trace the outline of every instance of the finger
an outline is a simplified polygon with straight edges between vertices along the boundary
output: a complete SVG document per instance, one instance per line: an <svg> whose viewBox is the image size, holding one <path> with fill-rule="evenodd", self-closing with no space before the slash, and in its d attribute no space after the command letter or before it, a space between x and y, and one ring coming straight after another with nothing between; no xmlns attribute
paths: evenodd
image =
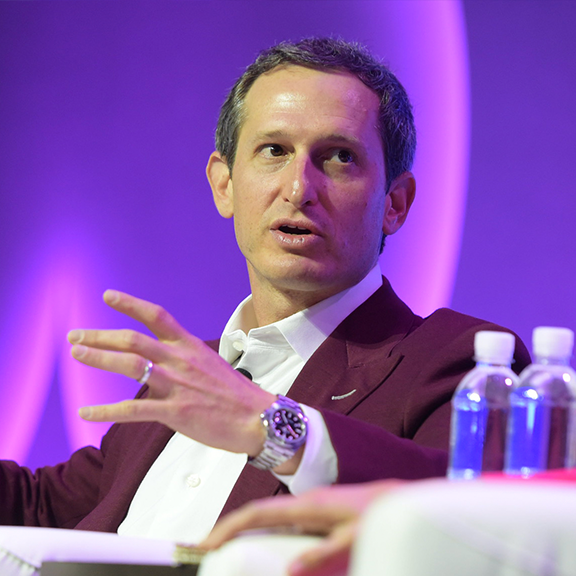
<svg viewBox="0 0 576 576"><path fill-rule="evenodd" d="M351 548L357 535L358 521L354 520L339 526L326 538L318 545L308 550L301 555L290 565L288 570L289 576L314 576L347 574Z"/></svg>
<svg viewBox="0 0 576 576"><path fill-rule="evenodd" d="M297 499L291 496L286 496L262 500L253 502L230 514L218 522L210 534L200 546L209 549L217 548L243 531L263 528L298 527L300 531L310 534L326 534L338 521L342 521L340 512L311 506L304 497Z"/></svg>
<svg viewBox="0 0 576 576"><path fill-rule="evenodd" d="M337 486L313 490L295 499L291 497L279 497L253 502L230 514L216 524L212 532L203 544L211 548L215 548L234 537L240 532L251 529L272 528L283 526L297 526L307 534L327 534L338 526L357 518L374 497L397 486L398 481L381 481L357 486Z"/></svg>
<svg viewBox="0 0 576 576"><path fill-rule="evenodd" d="M280 517L280 511L282 508L284 499L294 504L294 498L290 496L276 497L273 501L269 499L249 503L238 510L228 515L218 522L208 536L199 546L205 549L213 549L217 548L241 532L246 530L267 527L271 527L285 525Z"/></svg>
<svg viewBox="0 0 576 576"><path fill-rule="evenodd" d="M154 334L161 340L170 341L174 341L191 336L166 310L160 306L152 303L118 291L112 290L106 290L103 296L104 302L114 309L142 323Z"/></svg>
<svg viewBox="0 0 576 576"><path fill-rule="evenodd" d="M128 400L112 404L91 406L83 407L79 409L79 414L83 419L94 422L128 422L159 421L156 417L161 411L164 403L160 400L148 399L138 399L136 400Z"/></svg>
<svg viewBox="0 0 576 576"><path fill-rule="evenodd" d="M88 366L123 375L133 379L138 380L144 375L148 360L137 354L106 351L99 350L81 345L74 345L71 350L71 354L75 359ZM164 368L158 364L154 364L152 371L147 383L154 388L155 396L160 397L164 396L169 389L169 386L165 384L167 380L164 373Z"/></svg>
<svg viewBox="0 0 576 576"><path fill-rule="evenodd" d="M151 337L133 330L83 330L78 329L68 332L68 341L72 344L80 344L92 348L121 352L130 352L139 355L156 363L167 360L170 352L169 348L163 343Z"/></svg>

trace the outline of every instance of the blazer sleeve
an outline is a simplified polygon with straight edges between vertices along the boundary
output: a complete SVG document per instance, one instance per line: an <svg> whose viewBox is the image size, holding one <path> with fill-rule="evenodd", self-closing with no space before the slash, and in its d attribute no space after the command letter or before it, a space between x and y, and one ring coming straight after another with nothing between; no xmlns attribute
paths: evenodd
<svg viewBox="0 0 576 576"><path fill-rule="evenodd" d="M104 436L99 449L92 446L85 447L73 453L69 460L55 466L45 466L34 472L11 461L0 461L0 524L66 528L79 528L106 531L115 531L125 514L133 495L146 472L171 436L173 432L159 423L114 424ZM136 397L144 396L147 388L143 387Z"/></svg>
<svg viewBox="0 0 576 576"><path fill-rule="evenodd" d="M76 451L69 460L61 464L40 468L34 473L29 469L11 461L0 461L0 524L68 528L72 528L95 507L98 501L100 482L106 445L111 439L115 431L113 426L103 440L101 449L89 446Z"/></svg>

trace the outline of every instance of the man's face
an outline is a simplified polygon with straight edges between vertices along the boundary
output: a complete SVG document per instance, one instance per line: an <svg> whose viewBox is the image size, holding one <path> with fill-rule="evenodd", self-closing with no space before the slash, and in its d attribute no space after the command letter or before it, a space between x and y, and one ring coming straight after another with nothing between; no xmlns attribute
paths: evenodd
<svg viewBox="0 0 576 576"><path fill-rule="evenodd" d="M318 71L297 66L278 68L258 78L247 94L235 161L226 193L228 200L227 208L218 207L225 216L233 215L238 245L247 260L252 290L269 289L287 294L292 291L307 291L318 294L318 301L355 284L367 274L377 261L385 211L389 200L385 193L385 176L383 148L378 130L378 97L356 77L347 73Z"/></svg>

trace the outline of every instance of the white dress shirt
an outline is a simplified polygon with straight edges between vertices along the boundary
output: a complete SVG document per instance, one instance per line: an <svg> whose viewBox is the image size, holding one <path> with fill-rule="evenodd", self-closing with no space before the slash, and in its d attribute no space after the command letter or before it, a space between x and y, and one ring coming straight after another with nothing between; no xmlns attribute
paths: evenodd
<svg viewBox="0 0 576 576"><path fill-rule="evenodd" d="M161 538L193 543L202 540L211 530L247 461L247 456L209 447L176 432L147 473L133 499L126 517L117 530L122 535ZM304 365L327 337L348 315L371 296L383 284L378 264L360 283L307 309L267 326L257 328L250 295L239 305L224 329L220 343L219 354L236 368L243 368L249 371L255 383L270 393L286 395ZM337 459L321 414L308 406L301 405L309 421L308 436L302 460L296 474L289 476L277 476L293 494L299 494L314 487L332 484L337 478Z"/></svg>

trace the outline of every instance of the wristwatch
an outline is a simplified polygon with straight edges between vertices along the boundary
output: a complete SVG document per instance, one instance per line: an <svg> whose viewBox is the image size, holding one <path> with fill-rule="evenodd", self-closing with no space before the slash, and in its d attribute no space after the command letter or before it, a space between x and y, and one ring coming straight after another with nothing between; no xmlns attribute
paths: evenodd
<svg viewBox="0 0 576 576"><path fill-rule="evenodd" d="M306 441L308 420L304 414L299 404L291 399L278 395L277 400L266 410L259 415L266 432L266 438L263 449L257 457L249 457L248 462L255 467L262 470L269 470L278 466L291 458Z"/></svg>

